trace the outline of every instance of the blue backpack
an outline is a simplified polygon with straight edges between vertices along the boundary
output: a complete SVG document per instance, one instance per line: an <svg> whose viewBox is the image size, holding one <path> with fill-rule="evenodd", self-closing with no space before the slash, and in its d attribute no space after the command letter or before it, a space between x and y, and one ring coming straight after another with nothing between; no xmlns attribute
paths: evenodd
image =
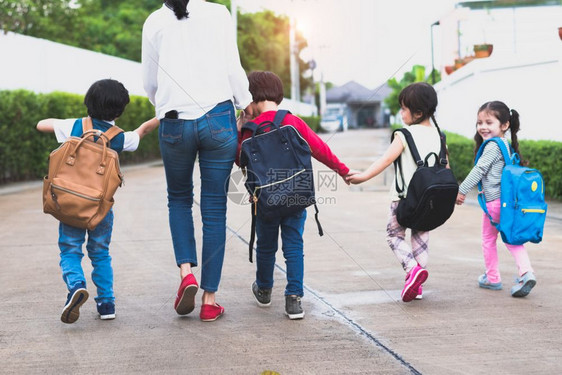
<svg viewBox="0 0 562 375"><path fill-rule="evenodd" d="M318 209L316 205L310 146L295 128L289 125L281 126L284 118L290 111L278 110L273 121L265 121L259 124L248 122L241 128L241 132L248 131L252 133L252 137L246 139L241 143L240 156L240 167L245 169L246 177L245 186L252 198L252 220L251 235L249 243L249 259L252 263L253 244L255 239L256 216L265 221L270 221L283 217L292 215L311 205L315 205L315 216L320 236L324 234L318 219Z"/></svg>
<svg viewBox="0 0 562 375"><path fill-rule="evenodd" d="M542 175L538 170L525 167L521 165L519 156L510 145L509 151L501 138L495 137L484 142L478 150L475 160L475 165L488 142L494 142L499 146L506 164L502 172L501 183L501 206L499 223L494 222L486 207L486 203L481 182L478 183L479 194L478 199L480 205L489 218L491 223L498 229L504 243L515 245L521 245L526 242L539 243L542 239L543 231L547 208L544 197L544 183Z"/></svg>

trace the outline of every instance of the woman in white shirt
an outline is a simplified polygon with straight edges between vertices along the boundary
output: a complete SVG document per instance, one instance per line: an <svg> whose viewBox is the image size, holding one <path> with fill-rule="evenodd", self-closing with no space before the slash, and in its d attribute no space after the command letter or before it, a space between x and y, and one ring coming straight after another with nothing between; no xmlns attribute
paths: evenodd
<svg viewBox="0 0 562 375"><path fill-rule="evenodd" d="M224 313L224 308L215 302L215 296L220 280L225 248L226 224L227 181L235 158L237 143L237 133L234 106L252 114L250 105L252 101L246 74L241 65L229 12L224 6L199 0L166 0L161 8L152 13L144 23L142 41L142 68L144 87L150 100L155 106L156 116L160 121L159 135L161 152L166 174L168 195L169 221L177 265L180 269L181 282L174 305L178 314L185 315L194 310L196 293L199 287L191 269L198 265L192 213L193 199L193 169L198 157L201 176L201 194L200 203L203 226L201 285L203 291L200 318L204 321L214 321Z"/></svg>

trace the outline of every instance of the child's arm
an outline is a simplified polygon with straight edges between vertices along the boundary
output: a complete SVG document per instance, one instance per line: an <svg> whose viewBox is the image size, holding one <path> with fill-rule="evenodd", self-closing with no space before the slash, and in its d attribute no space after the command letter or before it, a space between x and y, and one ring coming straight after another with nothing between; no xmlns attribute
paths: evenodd
<svg viewBox="0 0 562 375"><path fill-rule="evenodd" d="M155 117L147 121L142 124L136 129L134 131L138 134L140 139L141 139L153 130L159 126L159 122L158 118Z"/></svg>
<svg viewBox="0 0 562 375"><path fill-rule="evenodd" d="M371 165L368 169L363 172L358 173L354 172L350 173L346 180L353 184L358 184L366 181L374 177L379 174L397 159L403 151L404 147L399 137L395 137L391 144L382 156Z"/></svg>
<svg viewBox="0 0 562 375"><path fill-rule="evenodd" d="M47 118L49 119L44 119L39 121L36 126L37 130L42 132L49 133L53 133L54 131L54 122L58 119L52 118Z"/></svg>

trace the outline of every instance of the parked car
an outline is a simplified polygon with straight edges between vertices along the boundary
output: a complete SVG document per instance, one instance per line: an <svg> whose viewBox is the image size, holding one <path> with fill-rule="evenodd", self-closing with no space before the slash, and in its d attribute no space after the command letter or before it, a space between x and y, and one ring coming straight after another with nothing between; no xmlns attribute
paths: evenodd
<svg viewBox="0 0 562 375"><path fill-rule="evenodd" d="M321 129L327 132L347 131L348 127L348 121L343 108L338 106L339 107L330 107L326 108L325 112L321 119L320 124Z"/></svg>

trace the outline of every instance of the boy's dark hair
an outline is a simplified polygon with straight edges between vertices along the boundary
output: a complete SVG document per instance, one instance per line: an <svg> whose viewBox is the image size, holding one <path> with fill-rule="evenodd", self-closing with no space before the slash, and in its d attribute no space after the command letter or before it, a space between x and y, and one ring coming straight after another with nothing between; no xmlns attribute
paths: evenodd
<svg viewBox="0 0 562 375"><path fill-rule="evenodd" d="M178 20L180 20L184 18L188 18L189 13L186 8L187 8L187 4L189 3L189 0L164 0L165 5L169 8L173 10L175 15Z"/></svg>
<svg viewBox="0 0 562 375"><path fill-rule="evenodd" d="M263 101L272 101L279 105L283 99L283 84L280 78L275 73L268 71L253 71L248 75L249 85L249 90L252 95L253 102L257 103Z"/></svg>
<svg viewBox="0 0 562 375"><path fill-rule="evenodd" d="M478 113L485 112L499 119L500 125L509 122L509 129L511 136L511 145L520 158L522 166L528 163L525 159L524 161L519 149L517 133L520 129L519 113L513 109L510 110L506 104L500 101L490 101L485 103L479 108ZM476 132L474 139L476 143L475 146L475 157L484 139Z"/></svg>
<svg viewBox="0 0 562 375"><path fill-rule="evenodd" d="M130 101L127 89L118 81L110 79L104 79L95 82L91 85L86 94L84 100L89 116L96 119L110 121L119 117L123 112L126 106Z"/></svg>
<svg viewBox="0 0 562 375"><path fill-rule="evenodd" d="M430 118L436 123L434 115L438 103L437 94L434 88L426 82L417 82L409 85L400 92L398 100L399 104L409 109L414 121L413 124L418 124ZM419 117L415 117L420 113L422 114Z"/></svg>

